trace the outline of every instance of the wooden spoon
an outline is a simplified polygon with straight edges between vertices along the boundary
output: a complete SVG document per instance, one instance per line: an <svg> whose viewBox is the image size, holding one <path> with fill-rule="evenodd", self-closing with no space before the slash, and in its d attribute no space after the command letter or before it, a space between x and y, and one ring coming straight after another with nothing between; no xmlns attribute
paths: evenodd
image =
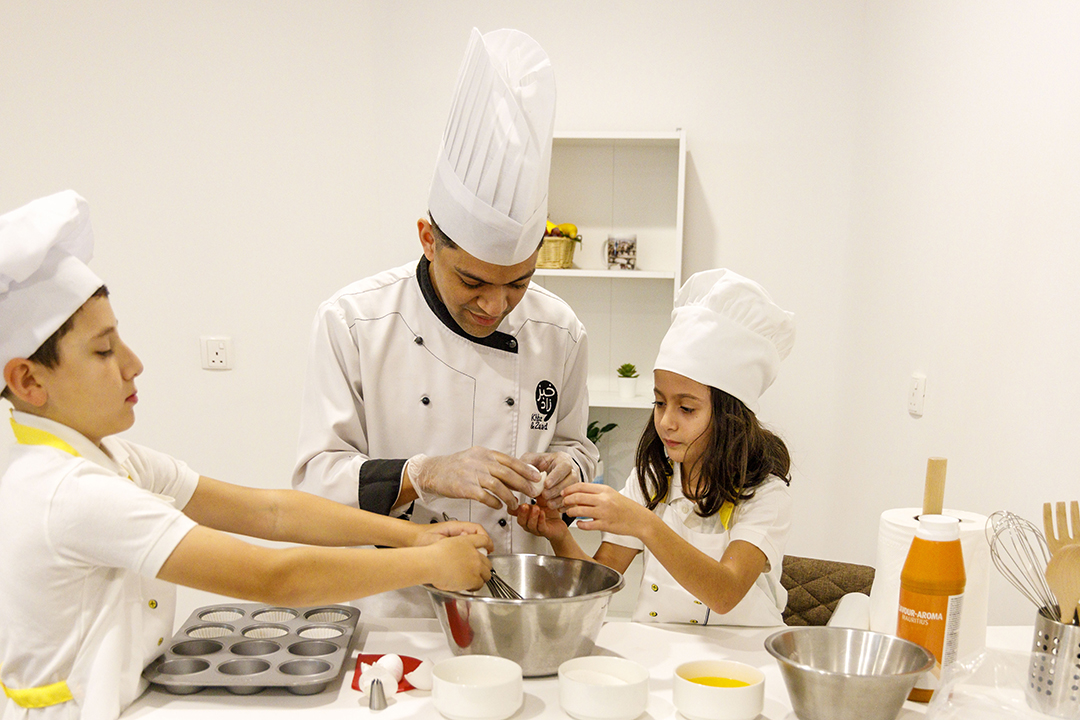
<svg viewBox="0 0 1080 720"><path fill-rule="evenodd" d="M943 499L947 462L946 458L932 457L928 459L922 510L923 514L941 514L943 510Z"/></svg>
<svg viewBox="0 0 1080 720"><path fill-rule="evenodd" d="M1047 565L1045 577L1058 602L1060 621L1066 624L1073 624L1073 619L1080 601L1080 544L1062 546L1051 558Z"/></svg>

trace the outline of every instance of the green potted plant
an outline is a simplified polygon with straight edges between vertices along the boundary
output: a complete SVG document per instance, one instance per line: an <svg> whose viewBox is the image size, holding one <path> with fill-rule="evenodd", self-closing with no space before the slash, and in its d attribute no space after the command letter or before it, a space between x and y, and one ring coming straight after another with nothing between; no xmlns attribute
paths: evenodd
<svg viewBox="0 0 1080 720"><path fill-rule="evenodd" d="M638 373L635 365L631 363L624 363L616 369L618 388L620 397L624 399L630 399L636 396L636 388Z"/></svg>
<svg viewBox="0 0 1080 720"><path fill-rule="evenodd" d="M591 420L588 425L587 430L587 437L593 444L598 446L599 440L607 433L615 429L618 425L612 422L602 426L595 420ZM594 480L593 482L604 483L604 464L602 458L597 464Z"/></svg>
<svg viewBox="0 0 1080 720"><path fill-rule="evenodd" d="M617 427L617 423L609 423L601 427L598 421L594 420L589 422L587 429L587 437L595 446L603 436Z"/></svg>

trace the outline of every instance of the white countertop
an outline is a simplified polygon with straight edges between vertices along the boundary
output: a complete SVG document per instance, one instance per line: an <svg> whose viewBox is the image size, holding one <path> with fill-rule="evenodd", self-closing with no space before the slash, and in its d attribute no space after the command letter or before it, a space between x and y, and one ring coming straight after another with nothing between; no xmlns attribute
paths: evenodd
<svg viewBox="0 0 1080 720"><path fill-rule="evenodd" d="M206 689L194 695L174 695L152 686L122 717L161 720L188 718L235 720L262 718L279 713L288 713L290 718L376 717L380 720L398 720L402 718L442 719L432 704L430 692L415 690L393 696L386 709L375 714L367 708L366 697L351 688L357 653L393 653L438 661L453 656L437 621L433 619L371 619L360 617L353 649L340 677L319 695L299 696L280 689L268 689L254 695L240 696L218 689ZM675 666L690 659L732 659L758 667L765 673L765 707L760 720L795 720L778 666L762 647L765 637L782 628L741 628L648 624L617 621L606 623L599 633L594 654L612 654L638 661L650 670L650 698L645 718L652 720L675 720L679 717L672 703L672 677ZM564 720L568 717L559 707L557 677L525 678L523 706L511 720L537 720L545 718ZM990 628L987 643L992 647L1025 650L1031 645L1031 627ZM906 702L899 719L923 717L926 706Z"/></svg>

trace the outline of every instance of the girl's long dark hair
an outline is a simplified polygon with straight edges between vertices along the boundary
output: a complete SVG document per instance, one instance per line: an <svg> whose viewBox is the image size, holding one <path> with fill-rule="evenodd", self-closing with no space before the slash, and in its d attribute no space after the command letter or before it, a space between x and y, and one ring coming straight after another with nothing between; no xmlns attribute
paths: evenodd
<svg viewBox="0 0 1080 720"><path fill-rule="evenodd" d="M718 512L726 500L736 505L753 497L757 488L773 474L790 485L790 455L782 439L761 425L752 411L736 398L711 386L712 417L706 446L699 460L701 481L696 492L686 496L696 503L699 516L708 517ZM650 510L667 498L672 475L672 467L655 427L653 414L649 419L638 445L635 465L640 488ZM687 479L694 468L689 468L683 479Z"/></svg>

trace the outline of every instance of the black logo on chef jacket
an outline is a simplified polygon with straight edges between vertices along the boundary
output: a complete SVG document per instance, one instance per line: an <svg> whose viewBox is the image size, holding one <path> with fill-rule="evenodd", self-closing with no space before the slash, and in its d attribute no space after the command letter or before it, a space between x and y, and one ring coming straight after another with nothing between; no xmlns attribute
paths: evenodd
<svg viewBox="0 0 1080 720"><path fill-rule="evenodd" d="M547 430L548 424L556 409L558 400L558 393L554 384L547 380L542 380L537 385L535 392L535 400L537 412L532 415L530 428L536 430Z"/></svg>

